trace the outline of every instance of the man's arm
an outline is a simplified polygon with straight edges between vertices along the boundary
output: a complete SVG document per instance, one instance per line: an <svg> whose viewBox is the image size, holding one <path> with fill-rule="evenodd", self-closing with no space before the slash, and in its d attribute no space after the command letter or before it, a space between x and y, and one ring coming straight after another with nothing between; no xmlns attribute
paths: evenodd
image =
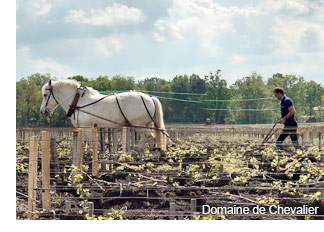
<svg viewBox="0 0 324 232"><path fill-rule="evenodd" d="M291 118L296 112L294 108L294 106L292 106L288 108L289 111L287 115L277 122L284 124L282 123L285 123L287 119Z"/></svg>

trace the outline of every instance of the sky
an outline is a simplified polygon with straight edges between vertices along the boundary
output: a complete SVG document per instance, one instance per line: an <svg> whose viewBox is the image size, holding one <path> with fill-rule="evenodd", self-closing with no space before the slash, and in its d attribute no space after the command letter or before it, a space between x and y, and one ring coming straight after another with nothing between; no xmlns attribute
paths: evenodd
<svg viewBox="0 0 324 232"><path fill-rule="evenodd" d="M222 70L222 77L231 83L238 79L256 72L267 79L276 73L290 74L303 76L307 80L314 80L324 85L324 0L220 0L121 0L117 1L105 0L16 0L16 81L37 72L48 73L60 80L78 74L92 79L104 74L110 77L115 75L132 76L138 81L152 76L169 80L178 75L195 73L202 77L219 69Z"/></svg>

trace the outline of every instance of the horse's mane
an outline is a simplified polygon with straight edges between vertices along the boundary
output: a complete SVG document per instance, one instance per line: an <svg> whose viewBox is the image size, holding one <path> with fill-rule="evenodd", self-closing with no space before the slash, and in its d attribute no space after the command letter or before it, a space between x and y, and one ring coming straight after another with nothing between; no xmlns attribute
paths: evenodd
<svg viewBox="0 0 324 232"><path fill-rule="evenodd" d="M53 81L52 84L54 87L58 87L69 86L77 88L80 87L81 84L79 84L81 83L73 79L65 79L63 80Z"/></svg>
<svg viewBox="0 0 324 232"><path fill-rule="evenodd" d="M60 80L52 82L52 85L57 87L69 86L77 88L81 86L81 83L76 80L72 79L63 79L65 80ZM95 95L100 94L99 92L91 87L86 87L90 95Z"/></svg>

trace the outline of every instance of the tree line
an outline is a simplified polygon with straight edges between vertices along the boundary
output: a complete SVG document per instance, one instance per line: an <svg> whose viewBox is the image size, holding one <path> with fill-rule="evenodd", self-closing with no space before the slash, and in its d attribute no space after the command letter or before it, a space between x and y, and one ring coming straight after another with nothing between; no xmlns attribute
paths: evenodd
<svg viewBox="0 0 324 232"><path fill-rule="evenodd" d="M207 116L216 124L250 124L273 123L280 118L280 102L274 98L272 92L273 88L279 86L283 88L286 95L293 99L297 113L297 119L300 121L310 115L318 121L324 121L324 88L321 84L314 81L306 81L302 76L290 75L285 75L278 73L267 79L254 72L247 76L236 80L231 86L222 76L221 69L202 77L195 74L189 75L178 75L170 80L154 77L144 79L136 82L134 77L126 77L118 75L112 77L102 76L92 79L80 75L69 77L80 82L82 86L88 86L100 91L121 91L136 90L145 92L159 97L163 107L165 123L204 123ZM65 117L65 113L61 107L57 108L51 117L42 117L39 111L42 100L41 88L49 79L56 80L48 74L35 73L16 82L16 125L25 127L48 126L59 127L72 125L69 118Z"/></svg>

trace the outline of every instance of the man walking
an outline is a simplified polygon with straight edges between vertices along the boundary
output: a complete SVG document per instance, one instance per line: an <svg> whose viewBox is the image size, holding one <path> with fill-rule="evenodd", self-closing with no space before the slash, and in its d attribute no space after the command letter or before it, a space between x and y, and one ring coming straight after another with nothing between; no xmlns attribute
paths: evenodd
<svg viewBox="0 0 324 232"><path fill-rule="evenodd" d="M282 144L285 139L289 135L292 141L292 142L296 149L301 149L298 142L297 135L297 127L298 125L296 120L294 116L296 112L294 107L293 102L290 98L285 95L283 89L279 87L276 87L273 91L274 94L277 99L281 101L281 113L282 117L278 122L282 124L284 124L284 128L278 138L276 142L276 144L277 148L282 149L283 145Z"/></svg>

